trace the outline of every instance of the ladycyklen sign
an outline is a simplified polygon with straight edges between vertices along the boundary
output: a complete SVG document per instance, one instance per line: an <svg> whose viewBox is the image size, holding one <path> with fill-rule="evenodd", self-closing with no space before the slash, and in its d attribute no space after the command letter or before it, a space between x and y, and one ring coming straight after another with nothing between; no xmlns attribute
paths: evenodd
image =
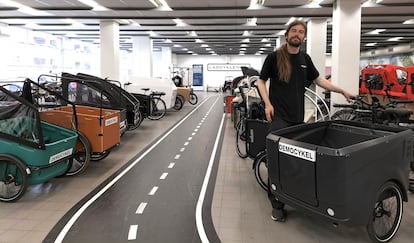
<svg viewBox="0 0 414 243"><path fill-rule="evenodd" d="M211 64L207 64L207 70L210 71L240 71L242 66L249 67L250 69L250 64L238 64L220 63L209 63Z"/></svg>

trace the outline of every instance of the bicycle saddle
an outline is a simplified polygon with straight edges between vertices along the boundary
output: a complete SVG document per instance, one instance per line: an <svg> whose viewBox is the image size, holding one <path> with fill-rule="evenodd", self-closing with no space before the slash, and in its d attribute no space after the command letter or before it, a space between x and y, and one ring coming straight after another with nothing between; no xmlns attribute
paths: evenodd
<svg viewBox="0 0 414 243"><path fill-rule="evenodd" d="M145 91L149 91L151 89L149 88L141 88L141 90Z"/></svg>

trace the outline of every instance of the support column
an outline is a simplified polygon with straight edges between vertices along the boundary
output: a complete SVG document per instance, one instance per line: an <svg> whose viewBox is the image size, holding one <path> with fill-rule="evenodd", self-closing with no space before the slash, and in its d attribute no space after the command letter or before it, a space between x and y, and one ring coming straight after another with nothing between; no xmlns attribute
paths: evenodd
<svg viewBox="0 0 414 243"><path fill-rule="evenodd" d="M104 78L108 77L110 79L116 80L120 80L120 53L119 48L120 50L119 43L119 24L115 22L111 21L102 21L100 24L100 29L101 41L100 46L101 58L100 56L101 64L100 68L101 72L101 77Z"/></svg>
<svg viewBox="0 0 414 243"><path fill-rule="evenodd" d="M321 77L325 77L326 57L326 52L327 30L327 26L326 19L311 19L307 24L307 38L306 42L307 48L306 47L307 52L312 58L312 60L319 72ZM316 92L323 97L324 95L322 92L325 90L317 86L316 88Z"/></svg>
<svg viewBox="0 0 414 243"><path fill-rule="evenodd" d="M149 36L146 36L142 37L132 37L133 43L133 74L134 76L145 77L152 77L152 67L153 63L152 54L152 41Z"/></svg>
<svg viewBox="0 0 414 243"><path fill-rule="evenodd" d="M173 78L171 72L173 71L172 58L172 52L170 47L162 47L161 67L156 67L157 70L153 70L159 75L163 75L161 77L169 79Z"/></svg>
<svg viewBox="0 0 414 243"><path fill-rule="evenodd" d="M9 40L8 29L8 25L6 24L0 23L0 52L2 53L2 57L0 59L0 79L5 79L10 77L10 76L7 70L8 70L8 61L10 60L10 56L9 54L11 50L10 49Z"/></svg>
<svg viewBox="0 0 414 243"><path fill-rule="evenodd" d="M332 80L334 84L354 94L358 94L359 82L359 71L360 49L361 16L361 0L338 0L334 2L333 10L332 43ZM336 103L341 103L346 102L342 95L333 93L331 99L332 100L331 104Z"/></svg>
<svg viewBox="0 0 414 243"><path fill-rule="evenodd" d="M276 40L276 49L278 48L285 43L286 43L286 37L283 35L279 35Z"/></svg>
<svg viewBox="0 0 414 243"><path fill-rule="evenodd" d="M321 76L325 77L326 56L326 52L327 30L327 26L326 19L311 19L307 24L308 33L307 34L307 52L312 58L313 62L318 70Z"/></svg>

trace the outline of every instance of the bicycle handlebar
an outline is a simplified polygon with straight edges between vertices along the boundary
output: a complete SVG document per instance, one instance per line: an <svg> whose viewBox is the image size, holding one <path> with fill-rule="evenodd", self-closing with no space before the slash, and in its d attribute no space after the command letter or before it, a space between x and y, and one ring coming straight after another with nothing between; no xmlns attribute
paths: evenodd
<svg viewBox="0 0 414 243"><path fill-rule="evenodd" d="M346 108L357 109L361 106L354 104L333 104L333 107L340 108Z"/></svg>
<svg viewBox="0 0 414 243"><path fill-rule="evenodd" d="M409 104L414 103L414 101L412 100L402 100L394 99L390 99L390 103L399 104Z"/></svg>

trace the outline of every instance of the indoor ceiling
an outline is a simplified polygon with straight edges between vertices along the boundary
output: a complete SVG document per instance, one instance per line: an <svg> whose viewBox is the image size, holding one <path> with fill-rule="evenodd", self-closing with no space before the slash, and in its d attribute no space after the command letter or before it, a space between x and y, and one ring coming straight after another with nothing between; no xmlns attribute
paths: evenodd
<svg viewBox="0 0 414 243"><path fill-rule="evenodd" d="M216 0L164 0L167 5L156 7L155 4L163 4L163 0L56 0L1 0L0 5L0 21L11 26L23 26L38 31L42 31L90 42L99 43L100 21L117 21L120 26L120 48L126 50L132 50L132 36L146 36L150 35L153 40L154 50L158 50L162 47L171 47L173 53L200 55L208 54L217 55L254 54L267 53L273 50L277 38L291 17L302 18L306 21L315 18L321 18L331 20L334 0L322 0L319 5L309 0L253 0ZM398 44L414 42L414 0L362 0L361 51L366 51L378 48L388 48ZM328 23L327 53L330 53L332 27Z"/></svg>

